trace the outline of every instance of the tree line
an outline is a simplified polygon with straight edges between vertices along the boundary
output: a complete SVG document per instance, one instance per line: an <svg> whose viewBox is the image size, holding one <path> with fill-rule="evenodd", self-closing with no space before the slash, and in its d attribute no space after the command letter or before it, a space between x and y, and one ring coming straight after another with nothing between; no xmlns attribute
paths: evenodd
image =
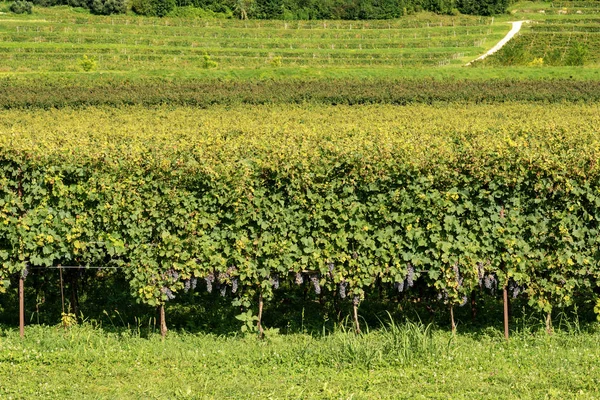
<svg viewBox="0 0 600 400"><path fill-rule="evenodd" d="M394 19L422 11L428 11L441 14L459 14L491 15L505 13L511 0L132 0L131 11L141 15L163 17L173 12L176 8L189 7L221 17L247 19L330 20L334 19L351 20ZM32 0L35 5L44 6L67 5L86 8L97 14L113 14L126 13L129 8L124 0Z"/></svg>

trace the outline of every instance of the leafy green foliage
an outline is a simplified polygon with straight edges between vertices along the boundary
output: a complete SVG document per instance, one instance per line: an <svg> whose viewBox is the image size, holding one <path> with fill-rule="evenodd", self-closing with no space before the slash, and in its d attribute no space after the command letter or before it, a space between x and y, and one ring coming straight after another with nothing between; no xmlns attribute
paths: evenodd
<svg viewBox="0 0 600 400"><path fill-rule="evenodd" d="M458 10L465 14L489 15L500 14L506 12L509 0L480 0L476 1L464 0L442 0L438 1L420 0L363 0L359 1L351 0L176 0L133 0L133 10L143 15L163 17L176 6L194 6L211 12L227 14L233 11L242 19L252 18L261 19L312 19L377 20L398 18L407 14L425 10L442 14L451 14ZM46 6L69 4L69 0L35 0Z"/></svg>
<svg viewBox="0 0 600 400"><path fill-rule="evenodd" d="M89 57L85 55L79 60L79 64L83 70L83 71L87 72L94 71L97 67L97 62L95 58L93 57Z"/></svg>
<svg viewBox="0 0 600 400"><path fill-rule="evenodd" d="M124 0L93 0L90 5L90 11L95 14L102 15L123 14L127 11L126 6Z"/></svg>
<svg viewBox="0 0 600 400"><path fill-rule="evenodd" d="M597 158L600 153L596 136L598 106L517 106L465 108L471 117L457 117L456 108L413 107L401 112L393 108L339 108L334 114L340 125L334 125L326 107L324 114L258 109L246 116L247 109L228 110L233 125L224 124L221 110L211 111L212 118L181 109L166 113L134 108L134 119L112 109L60 112L64 125L52 128L43 122L57 118L49 111L48 120L17 111L7 113L5 130L20 133L2 135L0 211L0 279L5 280L29 265L38 267L62 265L120 266L130 285L132 294L141 302L154 306L166 303L187 288L191 279L205 281L209 289L233 295L237 304L249 308L259 294L268 301L282 280L288 284L310 280L316 293L335 295L343 284L349 299L363 299L368 288L416 282L449 305L462 305L473 290L487 287L493 293L512 283L521 287L532 308L546 312L592 298L599 282L598 206L600 202ZM502 112L536 114L549 124L536 127L503 121ZM198 121L198 125L165 129L164 121ZM151 123L140 134L139 117L165 119ZM392 116L393 120L379 119L379 114ZM125 118L124 122L110 123L114 118ZM93 127L80 119L86 115ZM31 125L21 122L33 117Z"/></svg>
<svg viewBox="0 0 600 400"><path fill-rule="evenodd" d="M241 329L243 333L253 333L257 332L256 321L258 321L258 317L252 314L252 310L248 310L244 313L239 314L235 318L243 323Z"/></svg>
<svg viewBox="0 0 600 400"><path fill-rule="evenodd" d="M132 5L132 10L136 13L141 15L159 17L164 17L175 9L176 4L175 0L133 0Z"/></svg>
<svg viewBox="0 0 600 400"><path fill-rule="evenodd" d="M148 106L165 104L197 106L204 107L217 104L225 105L296 104L300 103L357 105L362 104L392 104L399 105L416 104L481 102L488 103L523 102L557 103L566 102L595 102L600 100L600 81L579 81L568 79L537 80L511 79L468 80L394 79L351 79L345 78L277 80L186 79L167 81L161 78L128 79L110 78L93 79L87 82L69 79L42 78L22 80L9 77L0 79L0 109L79 107L93 105L121 106L135 104Z"/></svg>
<svg viewBox="0 0 600 400"><path fill-rule="evenodd" d="M571 66L583 66L586 62L588 58L589 52L588 47L582 43L576 42L570 47L566 57L565 64Z"/></svg>
<svg viewBox="0 0 600 400"><path fill-rule="evenodd" d="M203 58L202 67L206 69L214 68L218 67L218 63L212 59L212 57L206 53L205 53Z"/></svg>
<svg viewBox="0 0 600 400"><path fill-rule="evenodd" d="M28 1L20 0L16 0L18 1L13 2L10 7L10 11L16 14L23 14L25 13L30 14L32 13L32 9L33 3L32 3Z"/></svg>

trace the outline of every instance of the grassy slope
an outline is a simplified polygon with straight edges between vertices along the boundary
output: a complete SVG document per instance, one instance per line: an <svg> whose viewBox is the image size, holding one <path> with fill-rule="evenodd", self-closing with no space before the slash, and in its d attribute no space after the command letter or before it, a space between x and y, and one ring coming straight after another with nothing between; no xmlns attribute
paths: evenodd
<svg viewBox="0 0 600 400"><path fill-rule="evenodd" d="M292 44L296 47L307 46L309 52L324 52L346 56L359 55L361 51L344 49L338 44L334 50L326 50L332 41L343 43L347 40L358 43L363 39L342 39L354 32L367 35L366 42L387 47L388 42L409 43L417 47L396 50L415 55L434 50L428 48L428 36L450 35L452 17L424 14L388 22L396 27L390 31L383 24L379 29L371 29L386 21L328 21L327 29L321 29L322 22L299 22L308 25L300 30L284 29L281 21L251 21L249 29L242 27L239 21L197 20L171 19L167 21L131 16L117 18L116 25L112 25L112 17L97 17L64 8L50 9L37 9L37 14L32 16L16 16L8 14L0 16L0 32L12 41L3 43L6 48L5 68L0 64L0 77L21 77L27 79L44 75L50 79L67 78L72 81L84 80L100 80L116 77L135 79L147 77L167 77L171 79L202 78L237 79L292 79L333 78L356 79L374 78L381 79L425 78L446 79L543 79L564 78L600 80L600 69L593 67L499 67L465 68L463 64L491 47L509 28L509 21L519 19L546 19L549 15L540 14L538 9L548 8L546 3L522 2L513 6L511 14L493 18L493 35L486 34L490 21L469 17L462 17L457 24L472 24L471 28L457 26L458 41L466 38L464 29L470 29L473 46L458 60L453 60L450 65L405 64L400 68L394 60L377 65L363 64L359 66L337 62L333 64L306 59L307 65L296 65L286 62L286 48L259 49L265 43ZM248 46L269 58L269 53L282 55L283 67L274 67L267 62L258 63L250 57L249 64L223 60L216 69L202 69L199 65L201 58L197 54L183 64L136 61L136 65L119 67L119 61L114 65L99 65L97 73L78 73L77 54L72 55L73 60L50 62L51 56L42 54L38 57L33 53L21 53L9 49L31 46L41 49L52 49L54 40L38 42L46 36L55 37L58 31L48 32L50 24L58 29L69 29L70 35L76 38L78 29L83 29L83 35L90 40L103 42L102 31L109 30L117 34L105 39L119 52L116 56L120 61L137 51L147 51L142 44L136 45L138 36L159 39L152 27L156 22L169 25L155 28L165 32L165 43L149 48L159 53L169 50L169 40L187 42L195 37L202 43L230 46L241 40L248 41ZM97 44L84 42L80 44L75 42L73 46L93 52ZM40 33L33 28L17 34L16 25L42 26ZM365 48L364 52L373 52L380 55L393 53L393 49L383 48L375 50ZM171 49L181 51L182 61L190 51L197 49L176 46ZM588 15L570 15L552 16L567 20L577 20ZM370 24L368 30L349 29L351 24ZM406 32L406 39L388 39L388 31L395 35ZM488 39L481 46L476 32L483 32ZM203 32L202 24L209 24L209 33ZM433 25L439 22L443 24L442 29ZM295 34L306 37L296 40ZM259 39L252 39L252 35L259 35ZM54 64L62 65L57 71ZM332 28L337 23L341 29ZM192 36L186 39L182 34ZM414 33L418 39L411 39ZM24 67L15 69L17 64Z"/></svg>
<svg viewBox="0 0 600 400"><path fill-rule="evenodd" d="M351 333L338 332L321 338L302 334L282 336L274 334L262 342L252 337L220 337L171 333L164 343L155 333L145 339L134 333L110 334L88 325L66 331L53 327L32 327L27 329L25 340L19 340L17 331L11 329L0 332L0 397L48 399L63 398L127 399L148 398L199 398L342 399L449 399L541 399L599 399L600 372L597 361L600 356L600 336L599 332L581 333L559 332L549 336L542 332L522 332L515 335L507 345L503 340L499 331L491 330L479 335L461 334L453 338L450 333L434 330L428 340L422 330L402 326L390 331L377 331L358 337ZM425 345L411 344L419 353L407 356L403 354L402 340L424 340Z"/></svg>

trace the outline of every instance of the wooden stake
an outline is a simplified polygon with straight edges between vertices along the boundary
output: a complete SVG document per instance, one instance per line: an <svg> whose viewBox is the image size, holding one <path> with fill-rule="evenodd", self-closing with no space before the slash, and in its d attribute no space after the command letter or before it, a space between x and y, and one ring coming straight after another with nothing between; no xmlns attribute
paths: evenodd
<svg viewBox="0 0 600 400"><path fill-rule="evenodd" d="M261 292L259 295L259 309L258 316L257 327L259 334L259 339L263 339L264 335L264 331L262 325L263 304L263 297Z"/></svg>
<svg viewBox="0 0 600 400"><path fill-rule="evenodd" d="M19 280L19 325L20 337L23 338L24 336L24 302L24 279L22 275L22 273Z"/></svg>
<svg viewBox="0 0 600 400"><path fill-rule="evenodd" d="M552 325L551 316L551 312L548 312L546 318L546 330L548 335L552 335Z"/></svg>
<svg viewBox="0 0 600 400"><path fill-rule="evenodd" d="M471 293L471 312L472 322L475 322L477 313L476 302L476 292L473 290Z"/></svg>
<svg viewBox="0 0 600 400"><path fill-rule="evenodd" d="M165 308L164 304L161 304L159 308L159 315L160 329L161 337L164 339L166 336L168 330L167 327L165 315Z"/></svg>
<svg viewBox="0 0 600 400"><path fill-rule="evenodd" d="M453 310L453 306L451 304L450 308L451 324L452 334L455 335L456 333L456 326L454 318Z"/></svg>
<svg viewBox="0 0 600 400"><path fill-rule="evenodd" d="M503 291L503 298L504 320L504 335L506 340L508 341L509 339L509 323L508 302L508 294L506 286L504 286Z"/></svg>
<svg viewBox="0 0 600 400"><path fill-rule="evenodd" d="M360 326L358 318L358 301L353 301L353 317L355 325L355 330L357 334L360 334L361 332Z"/></svg>
<svg viewBox="0 0 600 400"><path fill-rule="evenodd" d="M62 270L62 268L59 264L58 269L59 269L60 283L61 295L62 309L62 314L65 314L65 309L64 292L64 288Z"/></svg>

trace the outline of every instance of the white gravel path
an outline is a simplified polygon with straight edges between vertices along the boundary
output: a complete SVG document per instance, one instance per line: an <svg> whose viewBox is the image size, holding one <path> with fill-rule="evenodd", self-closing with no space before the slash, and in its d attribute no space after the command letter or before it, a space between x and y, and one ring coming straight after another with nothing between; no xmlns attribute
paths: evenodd
<svg viewBox="0 0 600 400"><path fill-rule="evenodd" d="M523 23L529 23L529 20L518 21L512 22L512 28L504 38L497 43L494 47L484 54L466 64L467 66L471 65L475 61L482 60L488 56L493 54L499 50L519 32L521 28Z"/></svg>

